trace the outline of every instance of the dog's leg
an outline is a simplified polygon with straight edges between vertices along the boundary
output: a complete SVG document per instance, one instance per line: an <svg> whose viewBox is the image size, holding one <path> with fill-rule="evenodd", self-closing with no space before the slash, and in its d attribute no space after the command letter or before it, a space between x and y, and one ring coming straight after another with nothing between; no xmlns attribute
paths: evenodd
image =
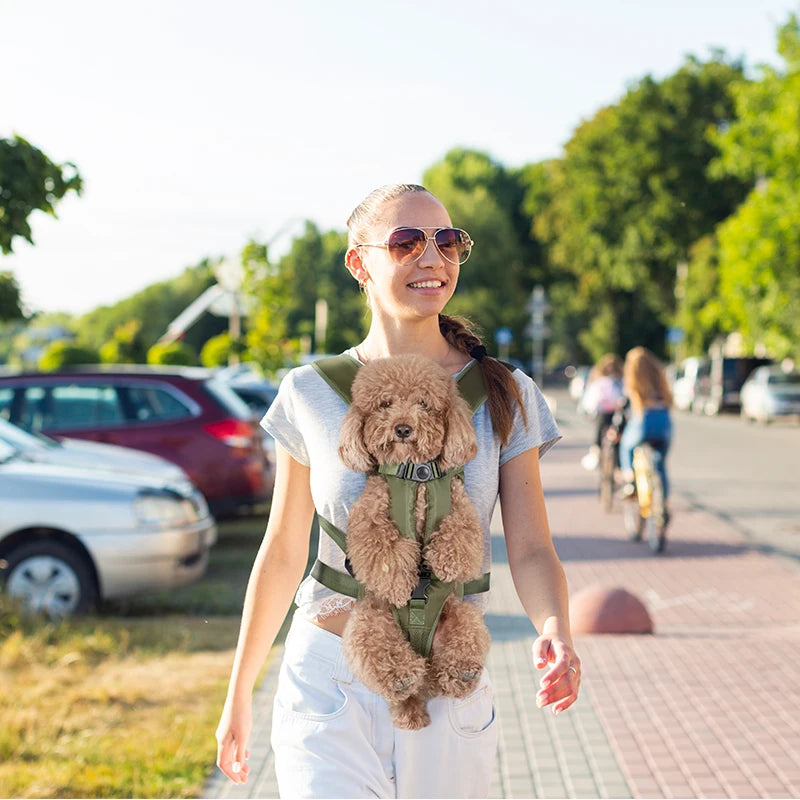
<svg viewBox="0 0 800 800"><path fill-rule="evenodd" d="M402 701L389 703L393 726L408 730L418 730L430 725L430 717L426 705L424 695L415 694Z"/></svg>
<svg viewBox="0 0 800 800"><path fill-rule="evenodd" d="M402 535L392 521L388 486L381 476L369 476L363 493L353 505L349 516L347 538L348 555L356 578L367 586L369 591L397 606L405 606L418 580L418 567L420 559L420 544L413 539Z"/></svg>
<svg viewBox="0 0 800 800"><path fill-rule="evenodd" d="M431 534L423 553L424 560L428 563L437 577L444 581L466 582L478 576L483 562L483 534L474 508L465 491L463 484L460 480L453 480L451 487L451 513L443 519L438 529Z"/></svg>
<svg viewBox="0 0 800 800"><path fill-rule="evenodd" d="M481 674L490 645L490 637L481 613L474 605L451 596L446 602L435 634L430 657L427 682L431 695L441 695L459 698L467 696L476 686Z"/></svg>
<svg viewBox="0 0 800 800"><path fill-rule="evenodd" d="M343 633L342 642L343 651L353 673L368 688L384 697L390 702L398 702L417 692L424 683L426 674L426 660L415 652L403 634L386 602L369 595L356 603L351 612Z"/></svg>

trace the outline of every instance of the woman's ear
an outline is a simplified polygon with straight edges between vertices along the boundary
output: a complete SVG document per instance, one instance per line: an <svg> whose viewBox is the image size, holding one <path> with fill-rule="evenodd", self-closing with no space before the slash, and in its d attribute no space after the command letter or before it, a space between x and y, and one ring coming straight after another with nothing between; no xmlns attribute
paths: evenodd
<svg viewBox="0 0 800 800"><path fill-rule="evenodd" d="M439 460L442 469L463 466L477 455L477 439L469 406L457 392L451 399L451 406L446 418L447 427L441 456Z"/></svg>
<svg viewBox="0 0 800 800"><path fill-rule="evenodd" d="M364 419L360 411L355 406L351 405L341 425L340 436L339 456L347 468L356 472L368 472L376 463L366 448L364 441L363 431Z"/></svg>
<svg viewBox="0 0 800 800"><path fill-rule="evenodd" d="M360 286L365 285L369 277L364 264L361 258L358 248L354 247L347 250L345 257L345 264L347 269Z"/></svg>

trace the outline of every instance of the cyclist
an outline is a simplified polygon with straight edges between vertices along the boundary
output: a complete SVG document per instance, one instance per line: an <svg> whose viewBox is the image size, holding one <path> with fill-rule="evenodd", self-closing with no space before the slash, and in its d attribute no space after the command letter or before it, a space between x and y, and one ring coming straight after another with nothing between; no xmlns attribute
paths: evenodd
<svg viewBox="0 0 800 800"><path fill-rule="evenodd" d="M581 460L582 466L590 472L598 467L603 438L612 421L613 416L623 399L623 361L617 354L608 353L602 357L592 369L589 375L585 392L581 401L581 408L596 419L596 437L588 452Z"/></svg>
<svg viewBox="0 0 800 800"><path fill-rule="evenodd" d="M663 366L653 353L641 346L631 349L626 355L623 370L624 391L629 401L629 414L619 441L619 457L624 483L621 491L622 497L632 497L635 493L633 462L633 450L640 444L647 441L662 456L658 461L658 467L663 486L664 499L668 498L669 486L665 463L665 458L672 438L672 423L670 413L672 395Z"/></svg>

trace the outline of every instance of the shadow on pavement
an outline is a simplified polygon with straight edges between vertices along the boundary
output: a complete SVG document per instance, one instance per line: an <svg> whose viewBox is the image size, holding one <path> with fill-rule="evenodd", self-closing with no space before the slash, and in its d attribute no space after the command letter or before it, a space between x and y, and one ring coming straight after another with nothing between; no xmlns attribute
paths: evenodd
<svg viewBox="0 0 800 800"><path fill-rule="evenodd" d="M634 542L622 538L614 539L589 535L564 537L554 536L553 540L559 557L562 561L595 561L625 559L721 557L742 555L753 552L754 548L747 544L735 545L723 543L682 539L670 540L668 531L666 549L662 554L655 556L644 541Z"/></svg>
<svg viewBox="0 0 800 800"><path fill-rule="evenodd" d="M528 618L524 615L487 613L484 617L493 641L515 641L527 638L535 638L538 634Z"/></svg>

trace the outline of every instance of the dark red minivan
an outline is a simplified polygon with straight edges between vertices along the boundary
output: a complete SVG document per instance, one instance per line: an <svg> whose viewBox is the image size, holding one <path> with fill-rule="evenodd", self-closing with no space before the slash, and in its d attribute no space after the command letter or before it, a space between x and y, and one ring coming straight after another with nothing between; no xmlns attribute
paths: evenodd
<svg viewBox="0 0 800 800"><path fill-rule="evenodd" d="M215 379L211 371L199 368L128 365L77 367L49 373L28 372L0 373L0 416L29 431L122 445L154 453L181 466L204 495L214 515L221 519L269 501L274 483L274 466L263 446L262 432L247 405L224 383Z"/></svg>

